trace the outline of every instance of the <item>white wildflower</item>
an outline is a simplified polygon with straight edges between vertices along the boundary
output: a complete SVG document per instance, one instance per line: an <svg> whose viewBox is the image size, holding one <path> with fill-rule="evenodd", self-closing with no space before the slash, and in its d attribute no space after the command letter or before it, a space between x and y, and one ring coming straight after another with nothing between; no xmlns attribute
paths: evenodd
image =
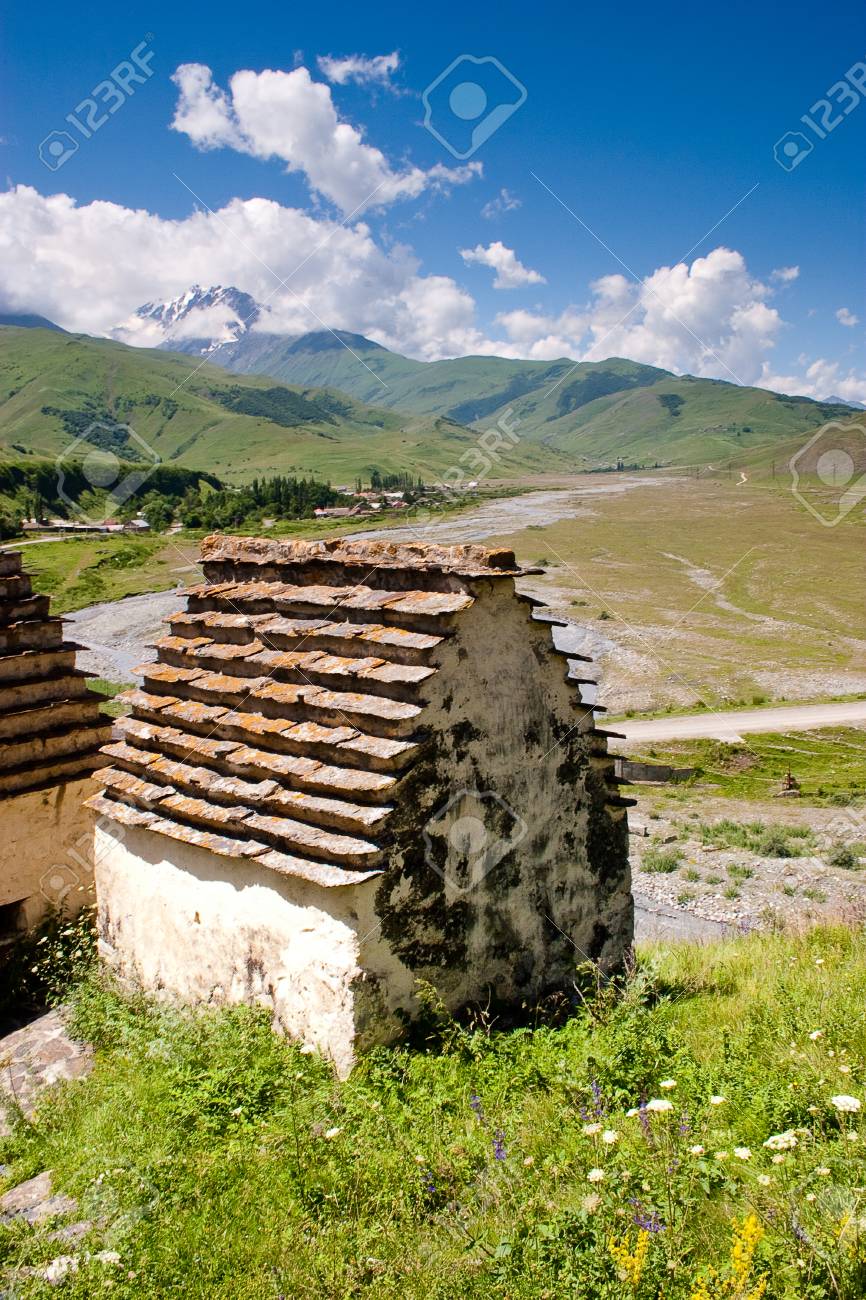
<svg viewBox="0 0 866 1300"><path fill-rule="evenodd" d="M739 1159L745 1161L750 1159L752 1154L750 1148L744 1146L734 1147L734 1155Z"/></svg>
<svg viewBox="0 0 866 1300"><path fill-rule="evenodd" d="M757 1178L758 1184L762 1186L769 1186L772 1180L770 1176L766 1174L759 1174Z"/></svg>
<svg viewBox="0 0 866 1300"><path fill-rule="evenodd" d="M608 1145L612 1145L619 1141L619 1134L616 1130L608 1129L602 1133L602 1142Z"/></svg>
<svg viewBox="0 0 866 1300"><path fill-rule="evenodd" d="M784 1153L777 1153L772 1156L772 1163L777 1165L784 1163L785 1157Z"/></svg>
<svg viewBox="0 0 866 1300"><path fill-rule="evenodd" d="M587 1213L592 1214L596 1212L602 1203L602 1198L596 1193L592 1193L583 1198L582 1207Z"/></svg>
<svg viewBox="0 0 866 1300"><path fill-rule="evenodd" d="M705 1154L705 1149L701 1144L697 1144L689 1147L689 1153L694 1156L701 1156Z"/></svg>
<svg viewBox="0 0 866 1300"><path fill-rule="evenodd" d="M721 1095L712 1095L709 1100L711 1105L716 1106L720 1105L725 1103L727 1099Z"/></svg>
<svg viewBox="0 0 866 1300"><path fill-rule="evenodd" d="M821 1029L817 1029L810 1032L808 1036L810 1040L815 1041L819 1039L824 1036L824 1031Z"/></svg>
<svg viewBox="0 0 866 1300"><path fill-rule="evenodd" d="M805 1200L809 1203L813 1203L816 1199L816 1195L813 1193L809 1193L805 1196Z"/></svg>
<svg viewBox="0 0 866 1300"><path fill-rule="evenodd" d="M818 1176L825 1177L830 1175L831 1171L828 1167L818 1167L815 1171Z"/></svg>
<svg viewBox="0 0 866 1300"><path fill-rule="evenodd" d="M342 1131L342 1127L332 1127L325 1131L323 1135L326 1140L334 1140Z"/></svg>
<svg viewBox="0 0 866 1300"><path fill-rule="evenodd" d="M772 1135L763 1143L764 1147L773 1151L784 1151L792 1149L798 1145L798 1140L793 1130L788 1130L781 1133Z"/></svg>
<svg viewBox="0 0 866 1300"><path fill-rule="evenodd" d="M668 1078L661 1081L659 1085L661 1089L669 1090L675 1088L677 1085L675 1080L671 1078Z"/></svg>
<svg viewBox="0 0 866 1300"><path fill-rule="evenodd" d="M715 1152L714 1158L718 1161L726 1161L729 1157L729 1153L725 1150L721 1150Z"/></svg>
<svg viewBox="0 0 866 1300"><path fill-rule="evenodd" d="M646 1110L652 1112L668 1112L674 1110L673 1103L665 1099L651 1099L646 1106Z"/></svg>
<svg viewBox="0 0 866 1300"><path fill-rule="evenodd" d="M602 1127L601 1123L588 1123L583 1125L582 1131L584 1135L591 1136L601 1133Z"/></svg>
<svg viewBox="0 0 866 1300"><path fill-rule="evenodd" d="M830 1101L837 1111L845 1113L853 1113L858 1112L861 1108L861 1101L857 1098L849 1095L841 1094L831 1096Z"/></svg>
<svg viewBox="0 0 866 1300"><path fill-rule="evenodd" d="M587 1179L590 1183L597 1184L603 1181L605 1177L605 1174L603 1170L599 1168L592 1168L587 1175Z"/></svg>

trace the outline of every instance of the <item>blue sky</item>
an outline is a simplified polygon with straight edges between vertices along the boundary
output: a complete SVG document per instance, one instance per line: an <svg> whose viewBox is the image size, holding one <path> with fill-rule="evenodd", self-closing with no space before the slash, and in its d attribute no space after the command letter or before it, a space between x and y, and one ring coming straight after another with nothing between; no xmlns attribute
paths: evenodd
<svg viewBox="0 0 866 1300"><path fill-rule="evenodd" d="M430 6L330 4L314 15L281 5L256 6L250 22L229 5L92 5L85 11L51 3L5 14L2 77L2 152L5 187L33 187L0 207L5 305L45 312L69 327L108 333L142 301L175 296L192 281L233 282L270 302L278 328L359 327L392 346L430 357L475 349L523 355L602 355L609 349L679 369L766 382L823 397L831 390L866 401L863 169L866 105L839 82L866 53L866 23L860 6L682 5L620 5L614 12L573 5ZM526 101L467 159L456 159L423 125L422 91L461 54L495 57L526 90ZM304 99L363 133L347 163L371 164L363 149L380 150L397 195L348 219L339 163L322 137L296 143L311 118ZM88 140L64 119L143 41L154 72ZM330 79L317 62L321 55L379 57L395 51L399 59L379 80ZM248 82L246 108L228 90L239 70L292 72L309 68L307 82ZM42 165L37 150L49 132L66 129L79 147L56 171ZM186 83L188 129L170 129L183 89L171 76L188 63L212 70L212 83ZM249 207L197 229L192 214L257 199L280 205L276 218ZM791 171L774 160L773 145L792 130L813 147ZM816 109L812 120L836 122L823 140L799 119L833 86L832 98L849 112ZM435 106L445 136L464 130L444 97ZM226 92L216 133L203 121L217 86ZM307 257L289 300L277 283ZM43 203L58 193L75 200L75 214ZM149 224L123 217L125 208L151 214ZM505 287L494 288L494 271L505 257ZM740 257L704 260L721 246ZM467 63L454 77L484 78ZM21 263L35 249L38 272ZM321 234L328 252L310 256Z"/></svg>

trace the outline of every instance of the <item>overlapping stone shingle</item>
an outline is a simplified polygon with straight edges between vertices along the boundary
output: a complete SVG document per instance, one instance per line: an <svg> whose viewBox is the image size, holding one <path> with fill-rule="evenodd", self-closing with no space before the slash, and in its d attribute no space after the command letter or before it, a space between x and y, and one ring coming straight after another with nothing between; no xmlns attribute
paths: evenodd
<svg viewBox="0 0 866 1300"><path fill-rule="evenodd" d="M300 543L214 537L202 544L206 581L188 588L186 607L169 616L169 632L156 641L157 661L138 668L144 686L123 696L132 713L118 724L122 738L106 749L105 791L91 805L104 814L117 807L118 818L142 817L133 824L198 845L220 844L216 852L256 860L278 872L337 884L343 872L361 879L380 868L400 783L424 751L427 690L439 671L439 654L475 604L472 583L511 580L520 573L512 553L476 547L435 547L347 542ZM590 747L602 754L604 744L583 704Z"/></svg>
<svg viewBox="0 0 866 1300"><path fill-rule="evenodd" d="M105 763L98 750L110 737L111 721L99 712L100 697L87 687L87 675L75 667L75 645L64 641L62 620L49 615L49 597L33 594L30 577L21 570L21 552L0 552L0 798L89 774Z"/></svg>

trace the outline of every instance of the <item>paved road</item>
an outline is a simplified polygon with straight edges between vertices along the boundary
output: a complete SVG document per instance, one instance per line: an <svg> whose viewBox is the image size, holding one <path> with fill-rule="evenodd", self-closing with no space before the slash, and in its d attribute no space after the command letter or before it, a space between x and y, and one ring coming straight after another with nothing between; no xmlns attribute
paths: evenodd
<svg viewBox="0 0 866 1300"><path fill-rule="evenodd" d="M624 734L629 742L642 742L700 738L711 738L729 741L739 739L746 733L778 733L866 723L866 700L848 702L784 706L737 711L665 717L652 720L628 720L612 724L614 730Z"/></svg>

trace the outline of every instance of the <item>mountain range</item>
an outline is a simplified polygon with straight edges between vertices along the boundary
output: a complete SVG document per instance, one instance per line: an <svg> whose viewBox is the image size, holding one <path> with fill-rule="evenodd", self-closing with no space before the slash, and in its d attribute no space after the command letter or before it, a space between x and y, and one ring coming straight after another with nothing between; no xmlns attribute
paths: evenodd
<svg viewBox="0 0 866 1300"><path fill-rule="evenodd" d="M402 356L361 335L330 329L294 336L266 332L267 312L259 308L254 323L250 297L243 294L247 325L226 342L202 341L195 319L203 319L203 290L196 290L158 309L175 323L162 347L207 355L221 366L242 374L266 374L290 384L335 389L365 403L422 416L444 418L479 430L495 426L501 419L517 429L521 442L530 442L550 457L551 467L591 468L623 462L640 465L707 464L813 430L828 420L850 418L852 407L840 401L819 402L719 380L674 375L666 370L620 358L594 362L517 360L477 355L428 363ZM209 294L240 293L219 288Z"/></svg>
<svg viewBox="0 0 866 1300"><path fill-rule="evenodd" d="M234 484L267 474L315 473L337 484L350 482L359 474L368 479L371 470L408 470L433 479L476 445L476 434L447 418L414 415L373 407L337 391L286 385L268 377L238 375L186 356L40 328L0 327L0 453L11 459L70 457L81 461L93 442L127 460L160 461L208 471ZM533 472L556 463L536 446L515 447L508 473Z"/></svg>
<svg viewBox="0 0 866 1300"><path fill-rule="evenodd" d="M492 474L499 478L544 471L564 473L623 464L643 467L756 463L785 457L827 420L850 421L854 413L848 403L824 402L685 375L616 357L599 362L527 361L478 355L428 363L403 356L361 335L327 329L294 337L264 331L269 312L235 287L193 288L171 302L144 304L134 318L162 344L154 349L66 333L42 317L7 317L0 325L0 445L10 454L56 457L93 425L122 424L136 430L116 452L133 459L137 436L160 458L239 482L260 474L314 472L341 483L377 468L439 476L478 446L479 433L498 426L507 432ZM477 459L465 458L466 477L476 477Z"/></svg>

